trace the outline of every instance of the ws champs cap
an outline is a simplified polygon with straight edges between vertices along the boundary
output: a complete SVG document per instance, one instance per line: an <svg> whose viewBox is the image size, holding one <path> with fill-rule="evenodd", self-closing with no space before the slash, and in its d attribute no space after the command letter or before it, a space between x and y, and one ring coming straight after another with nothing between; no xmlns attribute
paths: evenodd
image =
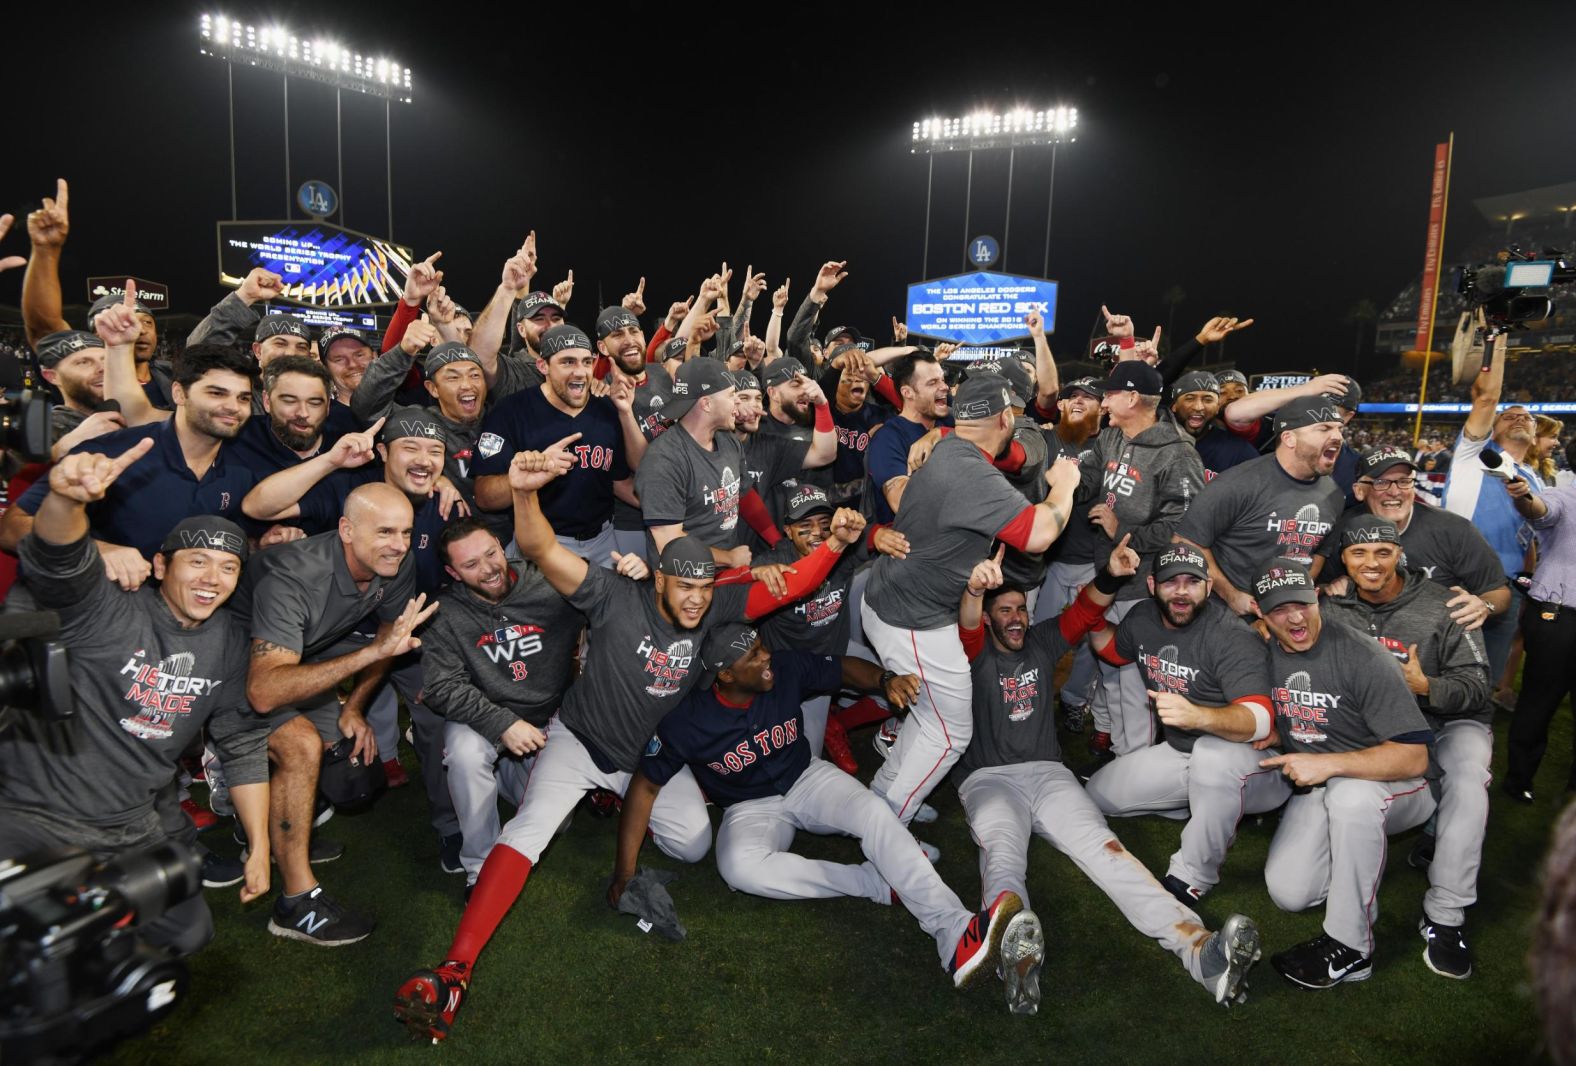
<svg viewBox="0 0 1576 1066"><path fill-rule="evenodd" d="M248 558L249 548L247 537L238 525L222 517L210 515L188 517L178 523L166 536L160 547L160 552L169 555L184 549L199 549L223 551L237 556L244 564Z"/></svg>
<svg viewBox="0 0 1576 1066"><path fill-rule="evenodd" d="M1207 562L1203 554L1190 545L1175 543L1169 546L1156 557L1154 565L1154 579L1157 585L1179 575L1190 574L1206 581L1209 577Z"/></svg>
<svg viewBox="0 0 1576 1066"><path fill-rule="evenodd" d="M1313 605L1317 600L1317 592L1307 567L1294 560L1276 559L1262 569L1254 581L1253 591L1261 613L1266 613L1285 603L1296 602Z"/></svg>
<svg viewBox="0 0 1576 1066"><path fill-rule="evenodd" d="M712 580L716 575L716 566L710 550L695 537L681 536L670 541L660 554L657 570L668 576L687 579Z"/></svg>

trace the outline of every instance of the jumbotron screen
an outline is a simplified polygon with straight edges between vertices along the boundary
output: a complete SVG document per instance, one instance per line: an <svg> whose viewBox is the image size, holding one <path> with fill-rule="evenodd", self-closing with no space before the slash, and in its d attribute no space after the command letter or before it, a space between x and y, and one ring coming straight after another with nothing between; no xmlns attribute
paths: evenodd
<svg viewBox="0 0 1576 1066"><path fill-rule="evenodd" d="M414 256L411 249L383 239L319 222L273 221L222 221L217 224L220 282L236 288L253 268L262 267L283 277L282 300L307 306L353 308L392 304L399 299Z"/></svg>

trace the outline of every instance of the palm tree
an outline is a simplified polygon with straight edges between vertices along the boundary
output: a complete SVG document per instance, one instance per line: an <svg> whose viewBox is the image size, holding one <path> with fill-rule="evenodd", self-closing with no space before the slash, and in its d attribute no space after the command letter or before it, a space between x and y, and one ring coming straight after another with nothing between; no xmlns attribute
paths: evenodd
<svg viewBox="0 0 1576 1066"><path fill-rule="evenodd" d="M1346 322L1354 325L1354 368L1360 359L1367 324L1377 321L1378 310L1374 302L1366 298L1361 298L1347 311Z"/></svg>
<svg viewBox="0 0 1576 1066"><path fill-rule="evenodd" d="M1173 284L1162 294L1162 301L1168 308L1168 320L1163 340L1166 352L1169 352L1173 344L1175 311L1186 299L1185 291L1180 284Z"/></svg>

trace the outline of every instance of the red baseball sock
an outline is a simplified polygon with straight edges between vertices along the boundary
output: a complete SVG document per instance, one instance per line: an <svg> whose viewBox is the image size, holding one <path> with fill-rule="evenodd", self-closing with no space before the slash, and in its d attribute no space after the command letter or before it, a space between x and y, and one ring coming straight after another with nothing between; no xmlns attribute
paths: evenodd
<svg viewBox="0 0 1576 1066"><path fill-rule="evenodd" d="M840 708L833 712L833 716L847 731L866 725L883 721L892 713L869 697L863 697L846 707Z"/></svg>
<svg viewBox="0 0 1576 1066"><path fill-rule="evenodd" d="M489 852L464 912L446 960L461 962L474 966L477 958L521 892L532 868L531 861L507 845L497 844Z"/></svg>

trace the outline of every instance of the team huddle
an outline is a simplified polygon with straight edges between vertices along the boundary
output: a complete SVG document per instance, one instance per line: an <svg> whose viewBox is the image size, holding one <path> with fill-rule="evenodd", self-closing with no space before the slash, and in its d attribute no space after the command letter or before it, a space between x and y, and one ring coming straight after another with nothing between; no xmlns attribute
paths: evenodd
<svg viewBox="0 0 1576 1066"><path fill-rule="evenodd" d="M65 185L35 214L23 309L40 373L56 389L54 461L0 518L0 544L20 561L7 609L56 611L81 713L62 722L26 719L0 737L0 859L63 843L106 854L197 836L175 776L182 754L200 752L216 810L235 814L243 861L206 856L203 883L263 898L280 878L269 931L316 947L354 944L376 924L320 884L315 869L344 851L318 832L356 770L398 776L398 707L407 709L440 864L463 881L464 909L446 956L396 989L395 1016L420 1038L448 1038L488 941L588 795L620 817L608 904L662 925L673 916L661 871L639 865L646 840L680 863L714 862L730 889L786 901L851 895L910 911L957 987L999 979L1010 1011L1034 1013L1050 924L1030 908L1029 849L1036 834L1062 852L1221 1005L1241 1004L1263 945L1253 919L1236 913L1212 931L1195 907L1260 875L1229 860L1242 817L1280 812L1262 877L1280 909L1324 911L1317 934L1270 955L1283 978L1310 990L1371 977L1388 836L1426 826L1411 859L1431 880L1419 922L1425 966L1449 979L1471 975L1465 912L1474 902L1487 813L1494 684L1505 665L1528 529L1502 479L1467 476L1467 450L1495 452L1536 492L1525 409L1498 409L1503 360L1477 385L1443 509L1418 501L1410 453L1344 445L1360 388L1339 374L1252 393L1242 375L1189 369L1209 345L1252 323L1219 317L1167 352L1107 311L1112 360L1105 374L1062 381L1040 316L1026 320L1031 350L963 363L951 345L919 346L895 318L890 344L823 322L847 264L826 262L797 310L752 267L737 288L726 265L653 323L641 284L584 330L568 322L573 282L538 290L534 234L509 257L479 314L454 303L435 254L415 264L386 334L313 329L276 307L282 279L258 268L215 306L169 365L157 359L157 326L132 289L94 304L84 330L63 321L56 270L68 223ZM922 827L942 816L928 799L949 780L980 856L980 893L946 885ZM1167 870L1152 872L1121 844L1108 819L1147 814L1183 822ZM153 942L191 953L213 937L212 918L200 897L174 908L144 931ZM817 861L790 850L798 831L857 838L864 862ZM856 777L848 730L874 724L882 762L868 786ZM1058 729L1089 735L1097 768L1085 780L1065 764Z"/></svg>

